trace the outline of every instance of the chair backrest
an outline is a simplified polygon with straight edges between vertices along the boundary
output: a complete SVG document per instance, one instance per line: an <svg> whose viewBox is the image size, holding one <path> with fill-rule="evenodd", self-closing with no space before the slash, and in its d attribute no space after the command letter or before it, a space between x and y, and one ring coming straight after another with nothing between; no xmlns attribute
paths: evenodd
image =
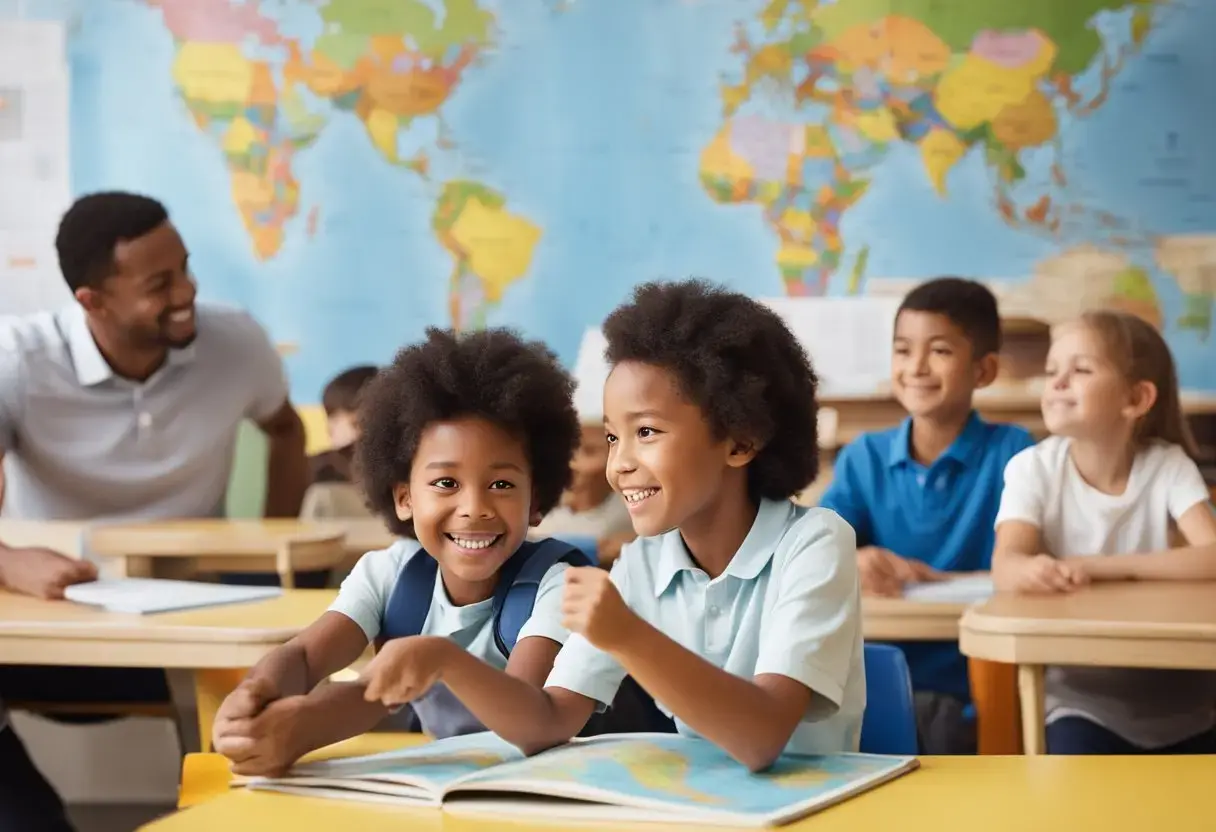
<svg viewBox="0 0 1216 832"><path fill-rule="evenodd" d="M354 484L338 482L325 482L311 484L304 495L299 516L301 520L366 519L374 516L366 504L362 492Z"/></svg>
<svg viewBox="0 0 1216 832"><path fill-rule="evenodd" d="M863 718L860 746L860 751L866 753L904 755L918 754L918 740L910 672L904 655L899 649L890 645L866 643L864 647L867 703Z"/></svg>

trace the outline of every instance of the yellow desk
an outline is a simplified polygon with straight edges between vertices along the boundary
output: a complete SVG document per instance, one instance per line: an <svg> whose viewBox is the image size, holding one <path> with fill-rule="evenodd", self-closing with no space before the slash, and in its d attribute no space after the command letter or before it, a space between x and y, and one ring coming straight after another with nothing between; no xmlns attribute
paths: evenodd
<svg viewBox="0 0 1216 832"><path fill-rule="evenodd" d="M1108 832L1162 830L1173 832L1210 832L1216 824L1216 757L925 757L920 769L867 793L781 828L819 832L852 832L887 829L902 832L1047 832L1055 830ZM623 825L600 826L550 823L512 819L472 820L428 809L406 809L380 805L234 790L144 827L148 832L201 832L254 829L264 832L331 832L336 829L357 829L361 832L399 832L406 829L454 832L495 829L623 829ZM641 830L688 829L693 827L650 823L627 827Z"/></svg>
<svg viewBox="0 0 1216 832"><path fill-rule="evenodd" d="M1039 754L1045 750L1043 674L1046 665L1075 665L1204 670L1216 670L1216 582L1194 584L1150 582L1097 584L1064 596L1021 596L1000 594L964 613L960 625L960 648L969 657L1017 665L1023 738L1026 754Z"/></svg>
<svg viewBox="0 0 1216 832"><path fill-rule="evenodd" d="M273 648L285 642L321 615L336 595L330 590L291 590L276 598L244 604L235 604L190 611L144 616L112 613L64 601L46 601L0 591L0 662L11 664L123 667L152 667L193 670L198 702L200 738L204 748L208 747L215 710L248 669Z"/></svg>

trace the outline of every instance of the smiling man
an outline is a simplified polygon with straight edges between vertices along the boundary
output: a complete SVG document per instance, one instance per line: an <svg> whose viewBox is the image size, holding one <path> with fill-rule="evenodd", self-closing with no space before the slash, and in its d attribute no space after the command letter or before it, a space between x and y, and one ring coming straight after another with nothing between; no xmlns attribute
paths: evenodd
<svg viewBox="0 0 1216 832"><path fill-rule="evenodd" d="M77 303L56 312L0 320L0 501L3 517L31 520L121 520L221 516L239 427L244 418L256 422L270 439L267 516L295 516L308 480L302 423L290 404L282 362L263 329L246 312L197 302L187 248L159 201L133 194L109 191L80 198L63 217L56 241L61 271ZM168 694L162 671L0 667L0 695L63 701L163 701ZM0 709L0 828L67 829L57 797L33 767ZM0 541L0 587L46 598L61 597L65 586L95 578L95 568L43 548L9 548ZM21 825L32 816L40 825Z"/></svg>

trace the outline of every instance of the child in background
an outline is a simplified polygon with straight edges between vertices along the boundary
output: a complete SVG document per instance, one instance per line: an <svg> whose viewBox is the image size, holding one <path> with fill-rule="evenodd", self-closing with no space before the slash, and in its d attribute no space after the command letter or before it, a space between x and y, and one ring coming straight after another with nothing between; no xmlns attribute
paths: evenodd
<svg viewBox="0 0 1216 832"><path fill-rule="evenodd" d="M768 767L783 750L822 753L857 750L865 696L859 593L853 531L832 512L795 506L789 498L816 478L815 377L799 343L771 310L743 295L697 281L639 286L631 302L615 310L603 325L612 370L603 394L609 480L626 501L639 539L626 545L612 570L576 567L566 571L562 622L573 631L543 689L487 670L484 664L450 649L440 659L408 638L392 643L368 668L368 695L390 704L407 701L438 677L492 730L529 753L573 738L596 711L609 705L627 673L650 694L682 733L704 736L754 771Z"/></svg>
<svg viewBox="0 0 1216 832"><path fill-rule="evenodd" d="M539 537L556 537L576 543L579 538L595 539L597 558L601 566L608 566L618 557L622 545L634 538L632 523L623 499L613 491L606 476L608 446L604 434L602 408L602 385L594 391L581 384L574 396L581 423L580 443L571 461L572 482L562 497L561 504L548 514L536 528L534 534Z"/></svg>
<svg viewBox="0 0 1216 832"><path fill-rule="evenodd" d="M1048 382L1042 397L1043 419L1052 436L1009 461L997 527L994 578L999 589L1027 593L1067 592L1092 580L1216 580L1216 523L1205 484L1191 455L1195 450L1182 413L1174 364L1166 343L1152 326L1133 315L1099 310L1055 330L1047 362ZM1216 674L1197 671L1076 667L1052 667L1047 672L1047 750L1056 754L1216 753ZM1188 545L1171 548L1171 521Z"/></svg>
<svg viewBox="0 0 1216 832"><path fill-rule="evenodd" d="M355 444L360 434L359 415L359 403L362 390L377 375L378 367L370 365L361 365L347 369L332 379L323 390L322 404L326 414L328 432L330 440L330 449L310 458L313 483L340 482L353 483L351 467Z"/></svg>
<svg viewBox="0 0 1216 832"><path fill-rule="evenodd" d="M842 450L835 463L833 480L819 504L838 513L856 530L862 587L864 594L893 597L901 595L906 584L939 579L945 573L989 570L1004 467L1015 454L1034 443L1030 434L1021 427L985 423L973 409L973 394L996 379L1002 330L995 297L978 282L949 277L928 281L908 292L896 315L890 380L894 396L910 415L898 428L863 435ZM955 643L919 642L898 644L906 655L912 676L922 753L932 754L975 753L976 725L967 712L971 697L966 661Z"/></svg>
<svg viewBox="0 0 1216 832"><path fill-rule="evenodd" d="M564 563L553 565L541 578L531 617L523 627L508 660L495 645L492 603L500 568L524 543L528 528L556 503L570 479L569 459L578 439L578 421L571 401L572 381L543 344L523 342L506 330L489 330L462 336L431 329L424 343L401 350L393 364L366 387L359 451L360 478L370 504L401 537L392 547L362 556L329 611L296 637L264 658L220 707L214 727L214 748L230 759L237 774L279 774L307 751L371 730L389 713L378 703L365 701L361 683L320 683L358 658L390 625L387 614L397 583L414 557L432 557L439 563L429 610L417 642L454 647L478 662L539 689L568 633L559 622ZM440 695L416 710L427 733L440 737L482 729L457 703Z"/></svg>

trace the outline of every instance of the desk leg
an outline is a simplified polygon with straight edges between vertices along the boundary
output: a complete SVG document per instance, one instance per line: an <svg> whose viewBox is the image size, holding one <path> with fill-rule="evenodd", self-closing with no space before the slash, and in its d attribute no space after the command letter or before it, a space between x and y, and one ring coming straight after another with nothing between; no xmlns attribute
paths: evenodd
<svg viewBox="0 0 1216 832"><path fill-rule="evenodd" d="M206 753L211 750L212 729L218 708L225 698L245 677L247 669L195 669L194 675L200 746L202 752Z"/></svg>
<svg viewBox="0 0 1216 832"><path fill-rule="evenodd" d="M1017 670L1018 674L1018 685L1021 704L1021 716L1024 754L1029 755L1040 755L1046 753L1045 728L1045 712L1044 665L1019 665Z"/></svg>
<svg viewBox="0 0 1216 832"><path fill-rule="evenodd" d="M978 753L984 755L1016 755L1022 752L1019 715L1017 673L1014 665L975 659L969 659L969 668L973 700L976 709L978 741Z"/></svg>

